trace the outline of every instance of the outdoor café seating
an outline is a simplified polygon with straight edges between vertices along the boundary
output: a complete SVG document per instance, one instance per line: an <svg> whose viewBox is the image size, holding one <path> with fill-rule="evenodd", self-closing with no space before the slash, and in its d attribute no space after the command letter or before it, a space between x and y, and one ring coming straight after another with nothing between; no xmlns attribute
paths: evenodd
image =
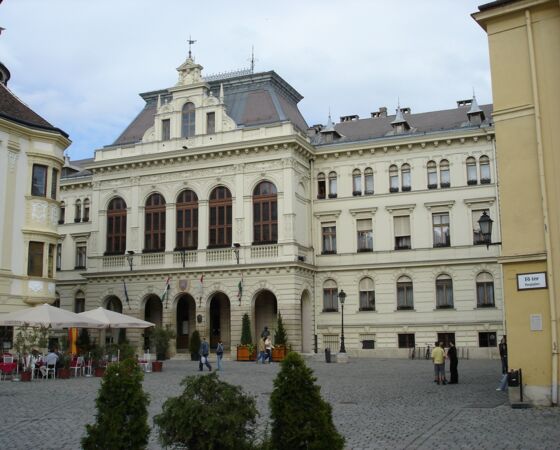
<svg viewBox="0 0 560 450"><path fill-rule="evenodd" d="M6 379L7 375L13 376L13 374L17 369L17 362L14 362L14 358L12 354L6 353L2 355L0 362L0 379Z"/></svg>

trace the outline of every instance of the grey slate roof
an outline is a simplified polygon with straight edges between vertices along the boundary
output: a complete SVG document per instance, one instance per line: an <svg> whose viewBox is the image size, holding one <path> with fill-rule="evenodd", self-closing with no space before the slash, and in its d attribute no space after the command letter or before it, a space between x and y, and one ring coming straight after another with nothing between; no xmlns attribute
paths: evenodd
<svg viewBox="0 0 560 450"><path fill-rule="evenodd" d="M94 157L80 160L70 161L63 167L62 172L61 179L70 179L83 177L92 175L91 171L84 168L86 164L94 161Z"/></svg>
<svg viewBox="0 0 560 450"><path fill-rule="evenodd" d="M224 101L227 113L235 122L238 127L247 127L289 121L298 129L305 133L308 126L297 106L297 104L303 97L274 71L242 75L235 77L218 78L212 77L209 83L210 89L215 97L219 97L220 85L224 86ZM140 94L147 103L143 109L117 139L112 145L121 145L139 142L147 129L153 125L157 104L157 97L168 93L167 89Z"/></svg>
<svg viewBox="0 0 560 450"><path fill-rule="evenodd" d="M471 125L468 121L467 113L470 105L452 109L413 114L403 115L410 126L410 130L397 136L409 136L458 129L478 128L480 125ZM342 137L330 143L342 143L382 138L395 135L391 124L395 119L396 115L391 116L370 118L338 123L333 127ZM487 126L491 125L492 104L479 106L485 115L486 119L480 126ZM310 129L308 134L315 145L321 145L326 143L316 130Z"/></svg>

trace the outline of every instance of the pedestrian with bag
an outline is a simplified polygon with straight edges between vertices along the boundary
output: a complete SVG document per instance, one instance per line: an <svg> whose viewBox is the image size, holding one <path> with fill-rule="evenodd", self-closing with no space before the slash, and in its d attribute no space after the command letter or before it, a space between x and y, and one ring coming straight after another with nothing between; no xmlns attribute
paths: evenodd
<svg viewBox="0 0 560 450"><path fill-rule="evenodd" d="M209 371L213 370L208 360L209 352L209 345L205 337L203 337L199 349L199 371L203 371L203 366L206 365L206 366L209 370Z"/></svg>
<svg viewBox="0 0 560 450"><path fill-rule="evenodd" d="M272 348L273 348L271 339L270 338L268 335L264 341L266 356L267 357L269 365L272 361ZM263 362L264 364L264 360L263 358Z"/></svg>
<svg viewBox="0 0 560 450"><path fill-rule="evenodd" d="M218 339L218 342L216 350L217 360L217 370L219 371L223 371L222 364L222 360L224 351L224 347L221 339Z"/></svg>

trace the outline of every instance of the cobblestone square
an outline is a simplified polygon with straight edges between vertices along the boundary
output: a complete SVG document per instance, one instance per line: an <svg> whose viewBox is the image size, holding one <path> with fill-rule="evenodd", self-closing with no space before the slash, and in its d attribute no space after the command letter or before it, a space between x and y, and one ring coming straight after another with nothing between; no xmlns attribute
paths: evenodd
<svg viewBox="0 0 560 450"><path fill-rule="evenodd" d="M459 385L439 386L433 383L433 368L430 360L350 359L349 364L328 364L318 361L307 361L318 379L323 397L331 403L336 427L345 436L347 449L556 449L560 447L560 410L553 408L511 409L505 393L496 391L500 373L499 361L479 360L459 361ZM30 383L0 381L0 449L78 449L86 424L94 421L95 407L94 403L100 383L99 378L79 378L67 380L34 381ZM242 386L245 391L256 397L260 413L259 426L264 431L268 416L268 400L273 387L273 380L279 369L279 364L262 365L225 361L225 371L219 375L225 381ZM161 406L167 397L179 395L180 382L185 375L199 374L196 362L175 360L164 362L164 372L146 374L144 386L151 399L149 410L151 426L153 416L161 411ZM154 429L150 439L149 449L160 449Z"/></svg>

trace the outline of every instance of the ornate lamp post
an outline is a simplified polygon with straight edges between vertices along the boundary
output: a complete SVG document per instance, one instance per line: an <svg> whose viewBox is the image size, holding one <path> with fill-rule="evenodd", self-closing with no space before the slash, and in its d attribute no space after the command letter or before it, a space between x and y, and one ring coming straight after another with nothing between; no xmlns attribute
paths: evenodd
<svg viewBox="0 0 560 450"><path fill-rule="evenodd" d="M131 250L129 251L127 251L127 253L126 258L132 272L133 269L134 259L134 256L135 252Z"/></svg>
<svg viewBox="0 0 560 450"><path fill-rule="evenodd" d="M236 261L236 262L239 266L240 260L240 244L238 243L233 243L233 251L235 255Z"/></svg>
<svg viewBox="0 0 560 450"><path fill-rule="evenodd" d="M340 302L342 315L341 316L342 320L341 327L341 335L340 348L339 353L346 353L344 339L344 304L346 296L346 294L343 289L338 293L338 298Z"/></svg>
<svg viewBox="0 0 560 450"><path fill-rule="evenodd" d="M186 264L186 249L182 248L179 250L181 255L182 267L185 268Z"/></svg>
<svg viewBox="0 0 560 450"><path fill-rule="evenodd" d="M484 242L487 246L488 249L490 245L500 245L502 242L496 242L492 243L492 229L493 221L488 214L484 211L478 221L479 226L483 237Z"/></svg>

